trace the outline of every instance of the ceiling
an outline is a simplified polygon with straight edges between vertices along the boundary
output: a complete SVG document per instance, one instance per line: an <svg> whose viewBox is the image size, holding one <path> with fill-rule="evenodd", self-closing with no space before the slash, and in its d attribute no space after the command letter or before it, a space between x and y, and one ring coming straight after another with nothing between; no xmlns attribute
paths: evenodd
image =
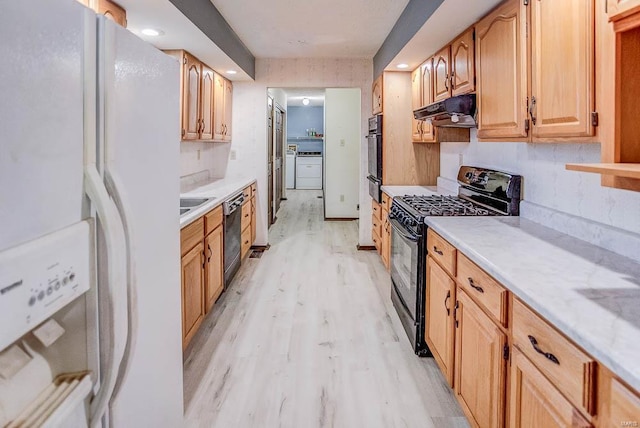
<svg viewBox="0 0 640 428"><path fill-rule="evenodd" d="M210 0L256 58L372 58L387 36L407 4L409 0L272 0L266 3L262 0Z"/></svg>
<svg viewBox="0 0 640 428"><path fill-rule="evenodd" d="M144 40L161 49L186 49L210 67L233 81L248 81L253 79L240 68L198 28L187 18L168 0L115 0L127 11L127 28ZM165 34L155 37L145 36L139 32L145 28L161 29ZM234 70L238 73L234 75L225 72L229 70Z"/></svg>
<svg viewBox="0 0 640 428"><path fill-rule="evenodd" d="M260 0L210 0L253 55L258 58L373 58L410 0L271 0L268 7ZM128 29L160 49L186 49L219 73L234 81L244 81L253 80L241 68L168 0L116 0L127 11ZM445 0L386 68L394 71L399 63L409 64L408 70L413 70L432 54L495 7L502 0ZM144 28L162 29L163 35L156 37L145 36L139 32ZM301 102L302 94L291 96L293 103L297 96ZM228 74L227 70L235 70L238 74ZM254 14L246 11L260 11Z"/></svg>
<svg viewBox="0 0 640 428"><path fill-rule="evenodd" d="M425 23L422 27L387 66L384 70L397 70L397 64L408 64L408 70L413 70L433 54L443 47L489 12L504 0L445 0Z"/></svg>
<svg viewBox="0 0 640 428"><path fill-rule="evenodd" d="M315 106L324 106L325 94L325 89L317 88L282 88L287 97L287 107L293 107L304 106L303 101L304 98L308 98L309 102L308 106L314 107Z"/></svg>

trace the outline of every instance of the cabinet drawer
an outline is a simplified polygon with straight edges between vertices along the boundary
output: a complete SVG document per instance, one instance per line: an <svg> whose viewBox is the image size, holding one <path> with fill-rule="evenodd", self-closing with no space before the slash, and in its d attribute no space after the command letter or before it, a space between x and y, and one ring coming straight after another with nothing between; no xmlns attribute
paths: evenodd
<svg viewBox="0 0 640 428"><path fill-rule="evenodd" d="M391 206L392 200L392 198L390 196L383 192L381 198L381 208L384 210L389 211Z"/></svg>
<svg viewBox="0 0 640 428"><path fill-rule="evenodd" d="M380 219L378 219L374 214L372 217L372 230L378 237L382 236L382 223Z"/></svg>
<svg viewBox="0 0 640 428"><path fill-rule="evenodd" d="M217 228L222 223L223 219L223 209L222 204L205 214L205 235L207 235Z"/></svg>
<svg viewBox="0 0 640 428"><path fill-rule="evenodd" d="M250 200L246 200L242 206L241 219L241 230L244 230L243 231L250 226L251 222L252 209L252 205Z"/></svg>
<svg viewBox="0 0 640 428"><path fill-rule="evenodd" d="M251 198L252 196L252 186L248 186L243 189L244 199L245 197L245 202Z"/></svg>
<svg viewBox="0 0 640 428"><path fill-rule="evenodd" d="M255 183L254 182L251 186L252 197L253 195L254 197L257 191L257 184Z"/></svg>
<svg viewBox="0 0 640 428"><path fill-rule="evenodd" d="M245 257L249 250L251 246L251 228L246 228L246 229L242 231L241 238L241 260Z"/></svg>
<svg viewBox="0 0 640 428"><path fill-rule="evenodd" d="M381 220L381 206L379 203L374 200L372 200L372 210L373 216Z"/></svg>
<svg viewBox="0 0 640 428"><path fill-rule="evenodd" d="M596 364L594 360L582 351L535 313L514 297L513 302L513 342L550 380L575 406L589 414L593 415L595 411L594 389L595 383Z"/></svg>
<svg viewBox="0 0 640 428"><path fill-rule="evenodd" d="M382 241L379 234L376 233L375 229L372 229L372 239L379 255L380 253L381 255Z"/></svg>
<svg viewBox="0 0 640 428"><path fill-rule="evenodd" d="M456 248L450 244L435 232L429 228L427 234L427 253L431 255L443 268L453 276L456 276Z"/></svg>
<svg viewBox="0 0 640 428"><path fill-rule="evenodd" d="M458 253L457 260L457 280L460 286L478 303L494 317L497 321L506 327L507 321L507 302L508 294L507 290L503 287L489 275L471 261L462 253Z"/></svg>
<svg viewBox="0 0 640 428"><path fill-rule="evenodd" d="M200 217L195 221L187 226L181 229L181 256L183 256L196 245L203 240L204 236L204 217Z"/></svg>
<svg viewBox="0 0 640 428"><path fill-rule="evenodd" d="M640 422L640 398L616 379L611 379L611 391L609 407L609 421L611 422L611 426L620 426L623 422L626 421L632 424L633 422L638 423Z"/></svg>

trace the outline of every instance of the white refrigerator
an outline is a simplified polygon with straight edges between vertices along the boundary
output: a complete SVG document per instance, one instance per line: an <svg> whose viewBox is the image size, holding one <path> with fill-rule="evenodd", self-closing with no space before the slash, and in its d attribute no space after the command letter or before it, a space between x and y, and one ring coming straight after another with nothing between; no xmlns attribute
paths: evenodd
<svg viewBox="0 0 640 428"><path fill-rule="evenodd" d="M0 67L0 320L0 426L52 426L181 427L183 418L179 228L179 62L144 42L130 32L72 0L5 1L0 14L0 56L5 59Z"/></svg>

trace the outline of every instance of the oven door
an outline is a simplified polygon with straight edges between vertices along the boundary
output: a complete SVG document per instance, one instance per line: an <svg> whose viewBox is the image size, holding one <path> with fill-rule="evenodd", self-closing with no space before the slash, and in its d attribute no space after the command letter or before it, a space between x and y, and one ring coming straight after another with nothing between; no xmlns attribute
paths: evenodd
<svg viewBox="0 0 640 428"><path fill-rule="evenodd" d="M375 134L370 134L367 136L368 144L368 174L376 178L381 179L382 177L382 139L381 135Z"/></svg>
<svg viewBox="0 0 640 428"><path fill-rule="evenodd" d="M395 293L400 302L403 308L395 307L399 310L404 308L405 314L398 313L402 319L404 315L410 316L413 326L412 330L415 331L419 279L418 275L419 257L419 246L420 238L404 228L396 219L389 219L392 226L391 239L391 245L390 268L393 286L392 295Z"/></svg>
<svg viewBox="0 0 640 428"><path fill-rule="evenodd" d="M380 180L370 175L366 178L368 179L369 189L369 194L376 202L380 203L381 201L381 185L382 185Z"/></svg>

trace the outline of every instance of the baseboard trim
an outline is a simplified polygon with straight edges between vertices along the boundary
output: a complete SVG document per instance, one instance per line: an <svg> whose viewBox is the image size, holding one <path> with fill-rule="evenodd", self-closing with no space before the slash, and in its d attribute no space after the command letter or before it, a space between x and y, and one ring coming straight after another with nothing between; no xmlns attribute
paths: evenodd
<svg viewBox="0 0 640 428"><path fill-rule="evenodd" d="M359 219L357 218L329 218L325 217L324 220L325 221L354 221Z"/></svg>
<svg viewBox="0 0 640 428"><path fill-rule="evenodd" d="M360 251L370 251L377 250L375 246L369 245L357 245L357 250Z"/></svg>

